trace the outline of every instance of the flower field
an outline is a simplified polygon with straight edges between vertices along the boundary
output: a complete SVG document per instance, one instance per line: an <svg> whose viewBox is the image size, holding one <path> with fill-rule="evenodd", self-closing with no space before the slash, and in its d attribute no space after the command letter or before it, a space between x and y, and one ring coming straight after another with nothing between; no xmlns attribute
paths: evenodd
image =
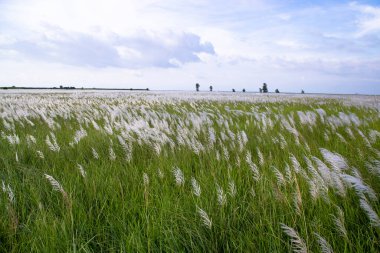
<svg viewBox="0 0 380 253"><path fill-rule="evenodd" d="M380 252L380 97L372 96L269 95L244 93L138 92L113 93L81 92L51 93L12 93L3 91L0 95L0 252L247 252Z"/></svg>

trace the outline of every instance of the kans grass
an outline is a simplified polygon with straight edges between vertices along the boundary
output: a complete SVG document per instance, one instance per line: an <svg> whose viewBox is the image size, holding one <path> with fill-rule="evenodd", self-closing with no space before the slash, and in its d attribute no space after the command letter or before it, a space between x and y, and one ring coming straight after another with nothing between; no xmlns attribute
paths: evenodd
<svg viewBox="0 0 380 253"><path fill-rule="evenodd" d="M380 97L340 96L336 97L213 93L89 93L83 92L22 94L3 92L0 96L0 252L217 252L226 251L251 252L380 252L380 247Z"/></svg>

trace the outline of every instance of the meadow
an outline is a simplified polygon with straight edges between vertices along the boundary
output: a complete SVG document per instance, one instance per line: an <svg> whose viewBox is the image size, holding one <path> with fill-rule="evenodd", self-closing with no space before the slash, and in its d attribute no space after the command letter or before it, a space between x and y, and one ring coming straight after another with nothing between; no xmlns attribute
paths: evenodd
<svg viewBox="0 0 380 253"><path fill-rule="evenodd" d="M231 93L171 93L149 92L102 93L82 92L50 93L17 93L4 91L0 96L0 252L380 252L380 96L331 96Z"/></svg>

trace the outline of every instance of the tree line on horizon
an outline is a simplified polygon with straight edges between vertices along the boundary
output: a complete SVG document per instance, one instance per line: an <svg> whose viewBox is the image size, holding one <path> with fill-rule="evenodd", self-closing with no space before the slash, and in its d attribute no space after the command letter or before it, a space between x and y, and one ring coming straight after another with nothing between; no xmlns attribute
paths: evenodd
<svg viewBox="0 0 380 253"><path fill-rule="evenodd" d="M259 91L261 93L267 93L269 92L268 87L269 86L265 83L263 83L262 89L260 86ZM199 92L200 84L198 83L196 83L195 88L196 86L196 91ZM211 92L213 91L213 87L211 84L209 87L209 91ZM275 93L280 93L279 89L275 89ZM304 94L305 93L303 89L301 90L301 94ZM242 92L246 92L245 87L244 89L243 87ZM236 91L233 87L232 92L236 92Z"/></svg>

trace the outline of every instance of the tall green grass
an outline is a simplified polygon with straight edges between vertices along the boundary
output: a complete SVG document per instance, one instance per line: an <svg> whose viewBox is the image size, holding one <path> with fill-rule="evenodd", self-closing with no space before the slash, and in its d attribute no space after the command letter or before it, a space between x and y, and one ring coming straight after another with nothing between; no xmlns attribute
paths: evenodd
<svg viewBox="0 0 380 253"><path fill-rule="evenodd" d="M0 252L221 252L225 251L248 252L329 252L380 252L380 227L375 223L380 210L378 198L380 188L380 136L380 118L378 109L344 104L336 100L319 98L302 99L294 98L282 98L278 101L264 100L252 101L177 99L142 95L107 97L105 96L36 95L4 96L0 105L0 178L2 185L0 192ZM321 154L321 148L340 155L348 166L339 170ZM377 198L371 198L365 190L360 191L342 179L345 174L361 179L362 187L373 190ZM323 177L315 157L327 166L331 182ZM310 122L303 124L297 111L314 113ZM87 135L73 144L75 133L82 128ZM47 143L47 136L53 142L55 136L59 151L51 149ZM283 126L285 120L297 131L296 135ZM175 169L183 174L183 182L176 182ZM195 194L192 179L200 186L200 195ZM11 136L18 136L20 142L13 144ZM327 114L320 116L316 109L322 109ZM369 205L369 210L362 205L363 201ZM339 192L339 181L344 192ZM214 142L210 130L215 132ZM116 156L110 155L110 147ZM360 123L354 123L356 116ZM97 160L93 150L98 154Z"/></svg>

